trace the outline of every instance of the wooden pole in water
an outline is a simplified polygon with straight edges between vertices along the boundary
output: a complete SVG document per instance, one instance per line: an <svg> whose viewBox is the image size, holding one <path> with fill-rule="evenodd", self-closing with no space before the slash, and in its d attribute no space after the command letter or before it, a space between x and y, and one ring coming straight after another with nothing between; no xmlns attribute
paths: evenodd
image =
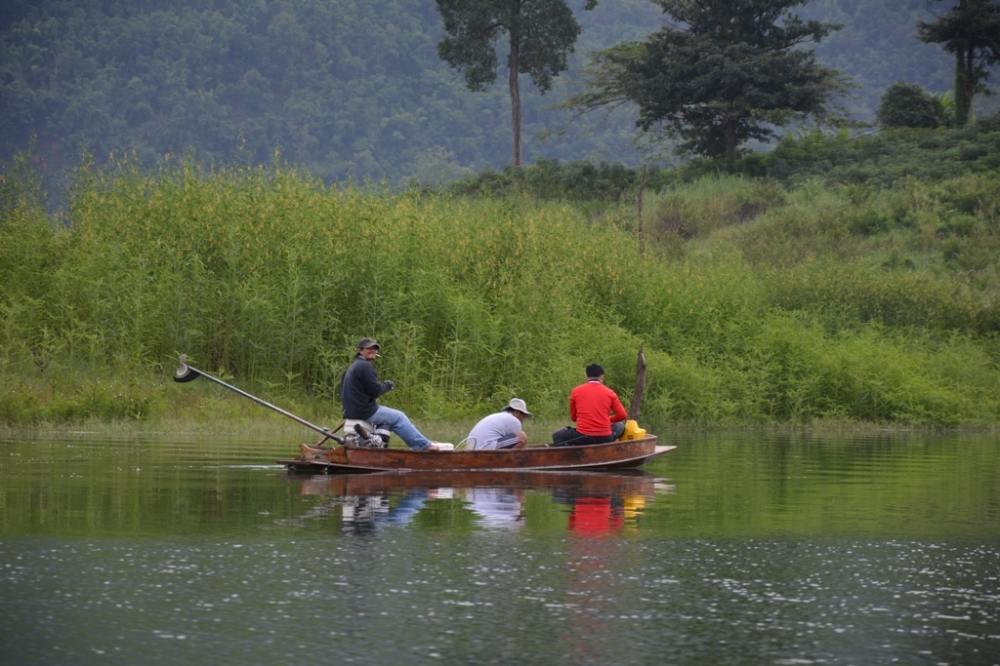
<svg viewBox="0 0 1000 666"><path fill-rule="evenodd" d="M645 386L645 380L646 362L642 347L640 346L637 357L635 389L628 409L628 415L629 419L638 420L640 412L640 408Z"/></svg>
<svg viewBox="0 0 1000 666"><path fill-rule="evenodd" d="M644 255L643 218L643 200L647 174L646 168L644 165L641 170L636 203L636 212L637 216L636 227L636 236L638 243L638 247L640 256Z"/></svg>

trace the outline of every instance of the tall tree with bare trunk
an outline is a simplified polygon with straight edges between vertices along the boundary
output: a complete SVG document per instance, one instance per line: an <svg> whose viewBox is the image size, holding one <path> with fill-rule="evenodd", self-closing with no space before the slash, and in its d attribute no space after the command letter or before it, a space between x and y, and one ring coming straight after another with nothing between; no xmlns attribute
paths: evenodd
<svg viewBox="0 0 1000 666"><path fill-rule="evenodd" d="M933 22L919 22L918 27L920 39L926 42L943 44L944 48L955 55L956 61L954 92L956 127L963 127L970 121L973 111L973 101L975 94L988 92L985 83L990 74L991 67L1000 60L1000 4L991 0L958 0L952 9Z"/></svg>
<svg viewBox="0 0 1000 666"><path fill-rule="evenodd" d="M467 85L472 91L481 91L497 80L499 61L496 51L500 39L506 35L508 45L507 68L511 109L513 160L515 166L521 166L521 117L522 111L518 75L527 74L542 94L551 88L552 79L567 68L567 54L572 51L581 28L564 0L437 0L437 6L444 23L446 36L438 45L439 56L452 66L464 72ZM585 9L591 9L597 4L597 0L586 0Z"/></svg>

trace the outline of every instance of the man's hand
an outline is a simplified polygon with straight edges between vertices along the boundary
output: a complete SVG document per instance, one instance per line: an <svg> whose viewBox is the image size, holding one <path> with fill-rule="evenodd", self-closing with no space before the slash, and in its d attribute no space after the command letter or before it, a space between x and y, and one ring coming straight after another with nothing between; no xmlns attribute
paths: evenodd
<svg viewBox="0 0 1000 666"><path fill-rule="evenodd" d="M393 381L391 380L387 380L383 382L383 384L384 392L388 392L394 389L395 385Z"/></svg>

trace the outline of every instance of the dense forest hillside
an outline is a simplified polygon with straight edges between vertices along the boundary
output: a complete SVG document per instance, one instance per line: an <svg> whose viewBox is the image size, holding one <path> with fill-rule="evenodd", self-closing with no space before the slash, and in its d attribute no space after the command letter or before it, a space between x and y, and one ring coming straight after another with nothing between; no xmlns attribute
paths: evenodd
<svg viewBox="0 0 1000 666"><path fill-rule="evenodd" d="M469 92L460 74L439 60L436 47L443 30L433 0L307 0L289 3L194 0L182 3L75 0L7 0L0 9L0 161L29 149L48 186L60 186L87 155L101 163L115 153L148 168L183 155L214 166L270 164L275 156L328 182L409 181L438 184L507 164L510 154L510 112L503 77L485 93ZM638 164L644 159L675 160L668 147L657 146L650 157L637 142L634 113L628 108L578 117L553 107L582 88L584 66L592 52L624 41L642 39L665 21L656 6L646 0L604 2L587 12L581 0L569 3L583 28L568 70L545 96L524 84L525 161L552 160ZM921 0L817 0L802 7L803 16L842 23L844 28L817 46L820 60L851 75L859 87L845 105L858 120L871 121L881 93L896 80L916 83L938 94L949 90L954 69L949 54L916 38L916 24L945 5Z"/></svg>

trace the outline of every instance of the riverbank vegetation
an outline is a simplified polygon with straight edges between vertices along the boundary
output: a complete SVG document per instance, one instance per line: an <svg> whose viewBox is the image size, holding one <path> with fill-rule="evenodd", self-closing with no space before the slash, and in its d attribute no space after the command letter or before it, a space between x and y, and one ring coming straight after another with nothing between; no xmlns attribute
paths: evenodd
<svg viewBox="0 0 1000 666"><path fill-rule="evenodd" d="M81 172L65 220L49 218L28 179L6 170L0 195L0 423L11 425L76 422L90 418L152 421L175 417L231 415L244 401L209 383L175 385L170 381L178 352L189 353L192 363L308 418L336 423L335 387L359 337L372 334L384 344L379 373L399 386L388 401L418 416L470 420L520 395L544 419L563 419L566 396L588 362L601 361L613 386L629 398L638 348L643 348L649 368L642 415L659 423L732 424L843 422L946 426L995 424L1000 413L1000 302L997 256L1000 245L1000 179L987 162L997 155L996 130L985 122L975 144L985 151L947 177L788 178L715 172L649 175L640 218L633 186L614 194L543 199L521 189L482 194L412 190L401 193L333 188L291 168L201 170L188 164L151 174L128 166ZM890 135L933 162L953 130L925 130ZM800 159L847 153L843 137L816 137ZM621 179L640 183L641 174L621 172Z"/></svg>

